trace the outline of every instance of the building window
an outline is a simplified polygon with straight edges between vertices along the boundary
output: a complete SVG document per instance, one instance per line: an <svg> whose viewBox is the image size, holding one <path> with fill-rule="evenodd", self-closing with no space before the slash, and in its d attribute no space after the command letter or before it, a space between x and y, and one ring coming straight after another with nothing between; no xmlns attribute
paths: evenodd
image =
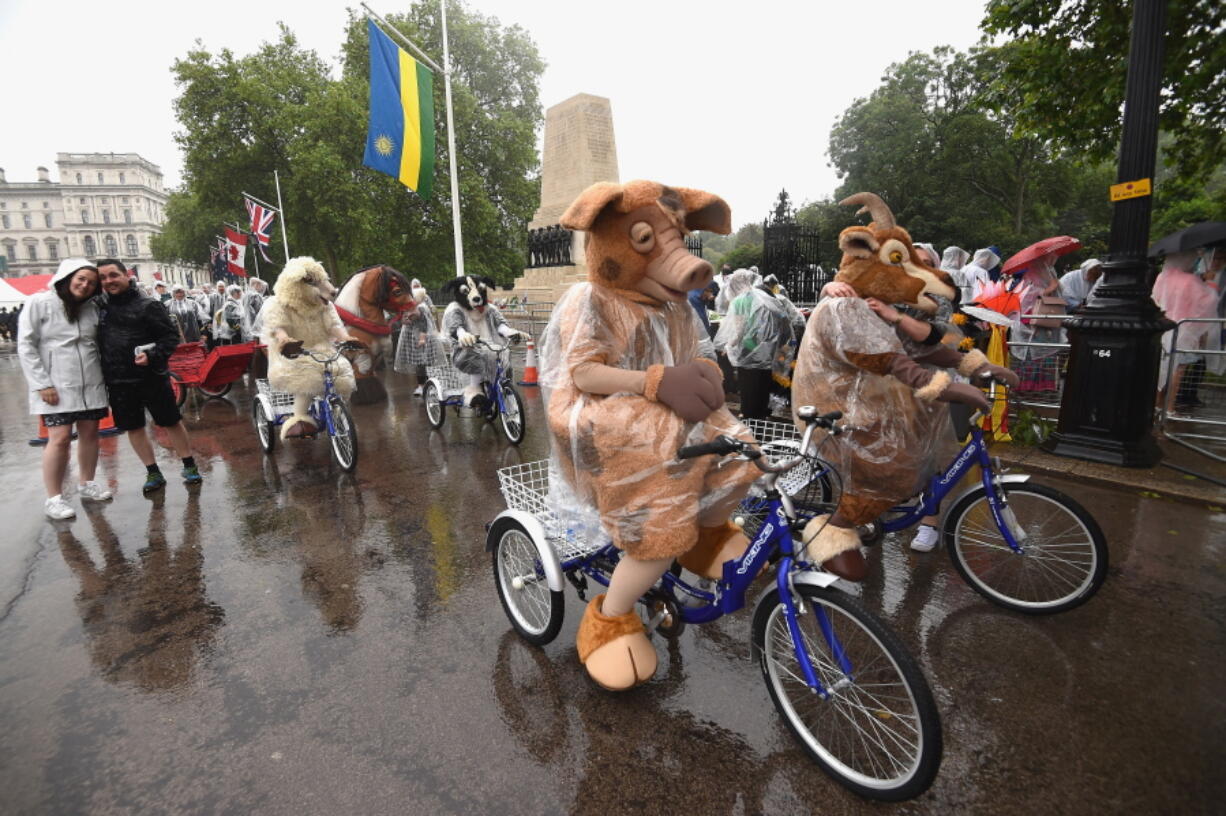
<svg viewBox="0 0 1226 816"><path fill-rule="evenodd" d="M83 239L84 254L88 256L94 256L96 253L96 245L93 236L86 235Z"/></svg>
<svg viewBox="0 0 1226 816"><path fill-rule="evenodd" d="M81 224L88 224L90 223L89 219L89 215L87 210L82 209L80 213L81 215Z"/></svg>
<svg viewBox="0 0 1226 816"><path fill-rule="evenodd" d="M58 244L55 242L48 242L48 255L50 260L58 260Z"/></svg>
<svg viewBox="0 0 1226 816"><path fill-rule="evenodd" d="M119 180L120 184L125 184L126 182L125 178L125 174L121 171L119 174Z"/></svg>
<svg viewBox="0 0 1226 816"><path fill-rule="evenodd" d="M5 213L2 217L2 223L4 229L9 229L11 225L9 216Z"/></svg>
<svg viewBox="0 0 1226 816"><path fill-rule="evenodd" d="M37 244L30 244L27 246L28 258L31 261L38 261Z"/></svg>
<svg viewBox="0 0 1226 816"><path fill-rule="evenodd" d="M109 210L102 210L103 223L107 224L111 223L111 218Z"/></svg>
<svg viewBox="0 0 1226 816"><path fill-rule="evenodd" d="M81 173L76 173L76 183L80 185L81 184L83 184L83 178Z"/></svg>
<svg viewBox="0 0 1226 816"><path fill-rule="evenodd" d="M23 224L26 229L32 229L32 217L28 214L23 214Z"/></svg>
<svg viewBox="0 0 1226 816"><path fill-rule="evenodd" d="M23 201L21 204L21 208L24 209L28 209L28 202Z"/></svg>
<svg viewBox="0 0 1226 816"><path fill-rule="evenodd" d="M16 254L15 245L10 243L6 245L5 249L7 258L10 262L16 262Z"/></svg>
<svg viewBox="0 0 1226 816"><path fill-rule="evenodd" d="M132 217L132 213L131 209L124 209L124 219L125 223L131 224L133 220Z"/></svg>
<svg viewBox="0 0 1226 816"><path fill-rule="evenodd" d="M125 242L127 254L131 257L136 257L139 253L139 251L136 237L133 235L128 235Z"/></svg>
<svg viewBox="0 0 1226 816"><path fill-rule="evenodd" d="M104 183L103 173L98 171L97 176L97 181L100 185Z"/></svg>
<svg viewBox="0 0 1226 816"><path fill-rule="evenodd" d="M53 228L53 215L47 212L44 216L45 224L46 228Z"/></svg>
<svg viewBox="0 0 1226 816"><path fill-rule="evenodd" d="M126 197L122 197L121 202L121 203L125 205L129 203L129 198L125 196Z"/></svg>
<svg viewBox="0 0 1226 816"><path fill-rule="evenodd" d="M104 236L104 241L107 257L115 257L118 253L118 247L116 239L113 235L108 234Z"/></svg>
<svg viewBox="0 0 1226 816"><path fill-rule="evenodd" d="M86 198L84 197L79 197L79 204L81 205L85 205L86 203Z"/></svg>
<svg viewBox="0 0 1226 816"><path fill-rule="evenodd" d="M44 209L50 208L49 207L49 202L45 201L41 203Z"/></svg>

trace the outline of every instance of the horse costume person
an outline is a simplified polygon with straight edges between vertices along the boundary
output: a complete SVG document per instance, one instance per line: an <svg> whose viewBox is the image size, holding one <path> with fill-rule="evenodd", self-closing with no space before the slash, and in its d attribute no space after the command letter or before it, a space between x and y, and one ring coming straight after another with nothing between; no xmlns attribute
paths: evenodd
<svg viewBox="0 0 1226 816"><path fill-rule="evenodd" d="M383 401L387 398L386 389L374 373L383 365L384 355L391 352L391 322L387 313L398 313L410 310L416 307L409 280L401 273L389 265L374 265L359 270L343 284L335 302L336 310L351 335L368 346L370 350L356 355L354 364L357 387L352 400L356 404L366 404Z"/></svg>

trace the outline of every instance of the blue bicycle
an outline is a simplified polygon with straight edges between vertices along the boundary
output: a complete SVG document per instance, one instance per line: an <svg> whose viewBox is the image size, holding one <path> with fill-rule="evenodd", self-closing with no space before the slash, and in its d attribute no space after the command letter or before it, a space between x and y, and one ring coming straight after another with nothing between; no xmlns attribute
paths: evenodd
<svg viewBox="0 0 1226 816"><path fill-rule="evenodd" d="M957 496L943 521L942 537L957 573L977 592L998 605L1026 614L1050 614L1069 610L1089 600L1104 584L1108 566L1108 547L1097 521L1075 500L1053 487L1030 483L1030 475L1004 473L990 455L980 425L983 414L952 411L956 434L967 441L945 470L934 475L925 489L910 502L892 508L881 519L861 529L862 540L873 544L887 533L901 531L940 511L941 503L975 464L981 468L981 484ZM1003 397L1002 387L992 380L988 392L990 404Z"/></svg>
<svg viewBox="0 0 1226 816"><path fill-rule="evenodd" d="M482 381L484 401L478 410L487 421L499 420L505 436L513 444L517 445L523 440L525 433L523 401L510 380L509 350L511 343L496 347L478 338L477 344L494 352L496 356L496 369L493 381ZM441 365L427 367L428 379L422 392L428 421L436 430L444 425L447 407L454 407L457 411L464 405L463 388L464 378L450 363L449 355L443 350Z"/></svg>
<svg viewBox="0 0 1226 816"><path fill-rule="evenodd" d="M930 787L941 763L942 739L939 716L929 688L917 664L895 634L851 596L833 587L838 578L799 557L791 532L797 516L790 497L776 486L781 475L805 462L802 454L778 462L752 444L722 436L709 443L681 449L677 458L733 454L755 463L764 474L758 484L768 512L745 555L724 565L721 581L689 580L676 565L638 603L648 631L676 638L687 623L705 624L742 609L755 578L772 563L775 567L774 586L758 601L752 623L752 646L775 707L808 754L834 779L862 796L891 802L914 797ZM513 627L527 642L541 646L556 638L564 616L563 583L568 580L583 600L590 580L606 587L621 554L602 534L594 542L565 528L549 506L548 462L535 462L499 470L500 483L509 507L489 525L487 538L498 596ZM811 406L798 411L807 424L800 451L807 451L815 428L824 427L838 434L838 412L819 417Z"/></svg>
<svg viewBox="0 0 1226 816"><path fill-rule="evenodd" d="M318 429L328 434L333 459L344 472L352 472L356 467L358 456L357 431L348 407L335 389L332 366L345 351L365 350L365 344L349 341L338 344L331 355L319 355L305 348L302 353L324 366L323 376L324 394L313 399L309 407L309 412ZM273 453L278 435L277 430L292 413L293 396L285 392L274 391L265 378L257 381L257 394L252 404L252 416L262 450L267 454Z"/></svg>

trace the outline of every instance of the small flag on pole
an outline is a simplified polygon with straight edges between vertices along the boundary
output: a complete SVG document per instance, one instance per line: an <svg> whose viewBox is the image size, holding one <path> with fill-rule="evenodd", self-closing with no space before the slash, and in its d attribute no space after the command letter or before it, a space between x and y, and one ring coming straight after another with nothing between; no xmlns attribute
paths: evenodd
<svg viewBox="0 0 1226 816"><path fill-rule="evenodd" d="M253 201L249 198L244 197L244 201L250 217L250 230L256 239L256 243L261 255L266 262L272 262L266 251L270 242L270 236L273 220L275 216L275 211Z"/></svg>
<svg viewBox="0 0 1226 816"><path fill-rule="evenodd" d="M227 271L231 274L242 277L246 277L245 264L246 236L226 227L225 232L225 258L227 265Z"/></svg>
<svg viewBox="0 0 1226 816"><path fill-rule="evenodd" d="M401 49L368 18L370 53L370 108L368 134L363 163L367 166L396 178L425 199L430 198L434 164L434 125L432 72Z"/></svg>

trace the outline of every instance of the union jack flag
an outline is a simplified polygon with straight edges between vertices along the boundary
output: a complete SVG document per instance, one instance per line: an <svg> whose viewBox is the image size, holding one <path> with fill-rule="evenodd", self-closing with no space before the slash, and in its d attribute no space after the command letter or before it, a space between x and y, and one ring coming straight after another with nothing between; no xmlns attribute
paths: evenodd
<svg viewBox="0 0 1226 816"><path fill-rule="evenodd" d="M251 220L251 233L256 239L256 243L265 262L272 262L265 251L269 245L272 225L276 212L252 201L251 199L245 198L245 204Z"/></svg>

